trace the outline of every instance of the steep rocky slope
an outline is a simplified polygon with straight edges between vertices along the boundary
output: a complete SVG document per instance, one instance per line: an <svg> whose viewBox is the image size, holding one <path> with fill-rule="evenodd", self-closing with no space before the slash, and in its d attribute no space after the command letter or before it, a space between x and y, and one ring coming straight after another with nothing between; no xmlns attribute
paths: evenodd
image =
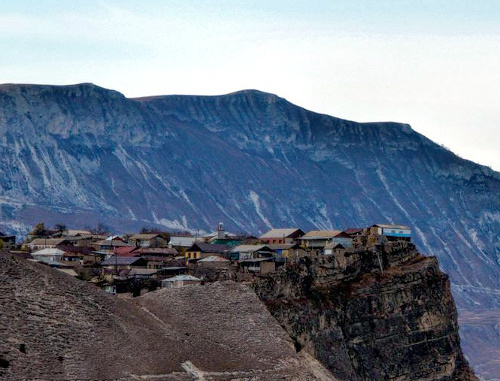
<svg viewBox="0 0 500 381"><path fill-rule="evenodd" d="M421 257L413 245L400 242L372 250L364 248L340 257L318 258L314 260L307 258L299 265L284 269L271 276L261 277L254 284L257 293L280 323L296 340L296 346L310 352L319 360L339 379L356 381L367 380L476 380L463 356L460 346L456 311L447 276L440 271L435 257Z"/></svg>
<svg viewBox="0 0 500 381"><path fill-rule="evenodd" d="M128 231L151 225L173 228L212 229L221 220L232 231L262 232L270 227L298 226L302 229L359 226L380 222L402 223L414 227L414 240L423 251L437 256L443 269L451 276L453 293L461 310L500 309L500 235L500 174L460 158L412 130L409 125L394 123L357 123L311 112L296 106L277 96L256 91L246 91L220 96L169 96L133 99L91 84L68 86L0 85L0 229L24 234L29 226L43 220L50 224L61 222L78 227L104 222L119 231Z"/></svg>
<svg viewBox="0 0 500 381"><path fill-rule="evenodd" d="M270 315L249 288L238 284L217 284L170 291L162 290L137 299L120 299L106 295L99 289L42 265L0 255L0 380L124 380L139 379L170 380L232 380L336 380L311 356L297 355L287 334Z"/></svg>

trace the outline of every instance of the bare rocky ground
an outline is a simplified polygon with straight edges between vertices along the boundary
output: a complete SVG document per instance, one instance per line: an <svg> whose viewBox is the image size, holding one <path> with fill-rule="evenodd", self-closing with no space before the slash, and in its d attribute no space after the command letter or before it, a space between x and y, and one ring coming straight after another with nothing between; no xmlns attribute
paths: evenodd
<svg viewBox="0 0 500 381"><path fill-rule="evenodd" d="M160 290L135 299L114 297L104 294L100 289L42 265L0 254L0 379L5 380L291 380L335 380L314 358L304 353L297 354L289 337L247 286L233 283L206 285L174 290Z"/></svg>

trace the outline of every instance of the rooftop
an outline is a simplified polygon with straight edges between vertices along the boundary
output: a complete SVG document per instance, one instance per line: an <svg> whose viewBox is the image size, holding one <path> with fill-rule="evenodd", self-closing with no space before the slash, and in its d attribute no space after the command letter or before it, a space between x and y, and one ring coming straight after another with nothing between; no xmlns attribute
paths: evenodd
<svg viewBox="0 0 500 381"><path fill-rule="evenodd" d="M282 229L272 229L260 237L261 239L266 238L285 238L290 236L298 231L302 231L298 228L286 228Z"/></svg>

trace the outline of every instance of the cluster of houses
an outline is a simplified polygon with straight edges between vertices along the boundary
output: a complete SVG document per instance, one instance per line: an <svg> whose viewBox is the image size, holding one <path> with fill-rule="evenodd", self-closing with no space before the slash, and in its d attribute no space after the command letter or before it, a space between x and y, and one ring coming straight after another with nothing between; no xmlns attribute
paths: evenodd
<svg viewBox="0 0 500 381"><path fill-rule="evenodd" d="M110 292L116 292L119 281L155 279L164 287L180 287L190 284L202 282L207 274L218 276L229 273L250 274L265 274L305 256L316 255L340 255L356 244L356 238L362 236L367 237L374 243L384 240L411 240L411 229L405 226L377 224L367 228L350 228L343 230L314 230L306 233L298 228L272 229L259 237L249 236L240 236L226 232L221 222L214 233L202 237L170 236L160 233L135 234L128 236L114 236L97 235L84 230L67 230L60 232L57 237L33 237L23 246L29 259L38 261L72 275L76 276L84 269L107 279L102 285Z"/></svg>

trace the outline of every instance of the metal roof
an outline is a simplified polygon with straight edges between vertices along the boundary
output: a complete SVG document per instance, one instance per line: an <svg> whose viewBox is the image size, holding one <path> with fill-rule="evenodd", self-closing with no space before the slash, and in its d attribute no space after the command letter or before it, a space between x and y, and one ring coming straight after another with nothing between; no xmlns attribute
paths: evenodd
<svg viewBox="0 0 500 381"><path fill-rule="evenodd" d="M100 240L102 241L97 241L95 244L99 246L122 247L130 245L120 240Z"/></svg>
<svg viewBox="0 0 500 381"><path fill-rule="evenodd" d="M248 259L240 260L239 263L246 263L261 262L268 261L272 262L273 260L273 258L255 258L251 259Z"/></svg>
<svg viewBox="0 0 500 381"><path fill-rule="evenodd" d="M230 262L230 261L226 259L219 256L211 256L204 258L198 261L201 262Z"/></svg>
<svg viewBox="0 0 500 381"><path fill-rule="evenodd" d="M34 245L38 246L47 245L51 245L55 246L67 241L65 238L36 238L31 241L28 245Z"/></svg>
<svg viewBox="0 0 500 381"><path fill-rule="evenodd" d="M148 240L161 236L158 234L144 234L140 233L142 234L136 234L131 236L129 239L136 240Z"/></svg>
<svg viewBox="0 0 500 381"><path fill-rule="evenodd" d="M381 224L375 224L374 227L386 228L391 229L409 230L411 230L410 227L409 227L402 225Z"/></svg>
<svg viewBox="0 0 500 381"><path fill-rule="evenodd" d="M230 251L232 248L232 246L221 244L196 243L189 249L196 252L196 246L201 252L208 253L221 253Z"/></svg>
<svg viewBox="0 0 500 381"><path fill-rule="evenodd" d="M307 232L303 237L302 235L301 239L328 239L333 237L342 232L339 230L315 230Z"/></svg>
<svg viewBox="0 0 500 381"><path fill-rule="evenodd" d="M163 280L163 282L167 282L186 281L201 281L201 279L190 275L179 275Z"/></svg>
<svg viewBox="0 0 500 381"><path fill-rule="evenodd" d="M285 237L285 238L291 235L300 230L301 229L295 228L287 228L283 229L272 229L260 237L261 239L266 238L281 238Z"/></svg>
<svg viewBox="0 0 500 381"><path fill-rule="evenodd" d="M192 237L191 237L172 236L170 239L169 244L173 246L189 247L195 242L196 238Z"/></svg>
<svg viewBox="0 0 500 381"><path fill-rule="evenodd" d="M142 269L134 268L129 271L128 275L153 275L158 273L158 269L148 269L146 268Z"/></svg>
<svg viewBox="0 0 500 381"><path fill-rule="evenodd" d="M235 247L230 251L233 252L253 252L261 250L264 248L270 249L269 248L267 245L261 245L263 244L259 245L239 245Z"/></svg>
<svg viewBox="0 0 500 381"><path fill-rule="evenodd" d="M44 248L46 249L39 250L32 253L32 256L60 256L64 255L64 251L61 250L56 248Z"/></svg>
<svg viewBox="0 0 500 381"><path fill-rule="evenodd" d="M105 266L116 265L131 265L138 261L142 261L147 262L146 260L140 257L132 257L118 256L114 255L102 262L101 261L101 265Z"/></svg>

